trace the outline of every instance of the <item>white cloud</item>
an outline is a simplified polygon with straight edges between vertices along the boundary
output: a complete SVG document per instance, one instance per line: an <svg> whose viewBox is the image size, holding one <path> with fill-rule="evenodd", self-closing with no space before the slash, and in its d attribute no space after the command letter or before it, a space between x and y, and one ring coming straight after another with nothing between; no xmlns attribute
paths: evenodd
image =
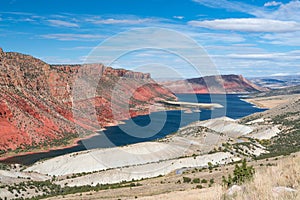
<svg viewBox="0 0 300 200"><path fill-rule="evenodd" d="M47 20L50 24L52 26L68 27L72 28L73 27L79 27L79 25L75 23L61 20Z"/></svg>
<svg viewBox="0 0 300 200"><path fill-rule="evenodd" d="M63 50L91 50L97 46L75 46L75 47L61 48Z"/></svg>
<svg viewBox="0 0 300 200"><path fill-rule="evenodd" d="M272 33L266 34L261 36L262 40L261 43L266 43L278 45L289 46L300 46L300 31L296 32L284 33L278 33L270 34Z"/></svg>
<svg viewBox="0 0 300 200"><path fill-rule="evenodd" d="M235 11L247 13L251 14L255 16L259 13L263 11L256 6L236 1L219 0L215 1L211 0L193 0L193 1L208 7L217 8L223 8L231 11Z"/></svg>
<svg viewBox="0 0 300 200"><path fill-rule="evenodd" d="M272 76L288 76L293 74L287 73L276 73L274 74L269 75Z"/></svg>
<svg viewBox="0 0 300 200"><path fill-rule="evenodd" d="M300 21L300 14L299 16L300 10L300 1L298 0L293 0L286 4L282 4L277 10L271 12L267 12L262 15L262 17L273 19L289 20L296 21Z"/></svg>
<svg viewBox="0 0 300 200"><path fill-rule="evenodd" d="M282 2L270 1L271 2L267 2L263 5L266 7L270 7L282 5Z"/></svg>
<svg viewBox="0 0 300 200"><path fill-rule="evenodd" d="M294 21L284 21L268 19L254 18L229 18L227 19L206 20L202 21L192 21L188 22L190 25L198 27L202 27L211 29L222 30L244 31L247 32L286 32L299 31L300 29L300 23L298 23Z"/></svg>
<svg viewBox="0 0 300 200"><path fill-rule="evenodd" d="M236 45L234 44L230 44L232 45L212 45L204 46L205 49L211 52L215 52L214 53L218 52L222 54L227 53L225 52L232 53L238 52L242 54L257 53L264 53L265 51L264 49L254 46L250 45L252 44L247 44L246 43L244 47L243 45L245 44L240 44Z"/></svg>
<svg viewBox="0 0 300 200"><path fill-rule="evenodd" d="M19 16L24 15L28 15L26 16L30 15L34 15L32 13L24 12L0 12L1 13L6 14L17 15Z"/></svg>
<svg viewBox="0 0 300 200"><path fill-rule="evenodd" d="M285 20L300 21L300 1L298 0L293 0L285 4L284 4L280 2L273 1L265 3L265 6L263 7L256 6L249 4L236 1L218 0L219 1L205 0L193 0L193 1L208 7L217 8L221 8L226 9L232 11L236 11L245 13L250 14L254 16L259 18L263 18L279 20ZM272 6L270 5L276 6L274 5L279 6L276 11L272 10L266 9L267 6Z"/></svg>
<svg viewBox="0 0 300 200"><path fill-rule="evenodd" d="M173 18L182 20L183 18L184 20L184 16L173 16Z"/></svg>
<svg viewBox="0 0 300 200"><path fill-rule="evenodd" d="M141 24L143 23L152 21L153 20L148 18L144 19L118 19L111 18L107 19L92 19L86 20L95 24L126 24L128 25Z"/></svg>
<svg viewBox="0 0 300 200"><path fill-rule="evenodd" d="M245 39L242 35L234 33L227 34L217 33L207 33L191 32L187 32L187 35L190 36L198 41L202 41L200 42L204 44L204 43L219 42L225 42L229 43L244 42L245 40Z"/></svg>
<svg viewBox="0 0 300 200"><path fill-rule="evenodd" d="M49 39L53 39L65 41L78 40L97 40L105 37L103 35L93 34L45 34L47 35L42 35L43 38Z"/></svg>
<svg viewBox="0 0 300 200"><path fill-rule="evenodd" d="M264 60L289 61L300 61L300 51L291 51L287 52L281 52L263 53L257 53L243 54L239 54L233 53L235 54L229 54L225 56L229 58L240 59L259 60Z"/></svg>
<svg viewBox="0 0 300 200"><path fill-rule="evenodd" d="M252 53L254 54L232 54L226 55L231 58L242 59L258 59L256 60L263 59L270 59L279 58L280 56L284 56L284 54L280 53L264 53L258 54Z"/></svg>

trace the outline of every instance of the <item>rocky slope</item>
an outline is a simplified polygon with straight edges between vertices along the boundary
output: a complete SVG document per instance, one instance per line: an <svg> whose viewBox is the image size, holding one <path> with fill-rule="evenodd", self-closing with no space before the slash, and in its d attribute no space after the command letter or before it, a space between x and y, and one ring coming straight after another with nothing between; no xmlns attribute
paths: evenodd
<svg viewBox="0 0 300 200"><path fill-rule="evenodd" d="M250 96L252 97L267 97L283 95L287 95L300 94L300 85L296 85L296 86L287 87L279 89L275 89L265 92L254 94Z"/></svg>
<svg viewBox="0 0 300 200"><path fill-rule="evenodd" d="M261 86L262 87L266 87L272 89L278 89L288 87L297 86L295 85L300 85L300 76L298 75L288 75L286 76L276 76L260 77L256 77L250 78L250 82L251 81L257 85Z"/></svg>
<svg viewBox="0 0 300 200"><path fill-rule="evenodd" d="M210 76L190 79L184 80L163 82L162 84L170 89L175 93L245 93L263 91L267 91L268 89L258 86L246 79L240 75L222 75L220 76Z"/></svg>
<svg viewBox="0 0 300 200"><path fill-rule="evenodd" d="M171 92L157 84L151 79L150 75L121 69L114 69L98 64L92 64L83 66L79 65L59 65L53 66L31 56L18 53L4 52L0 49L0 149L2 153L8 150L29 150L37 147L61 145L67 144L70 139L78 137L78 133L88 134L102 127L115 124L120 120L133 116L149 113L149 106L158 100L167 100L176 98ZM84 95L76 99L74 96L78 90L82 90ZM93 95L85 96L86 92L93 92ZM89 118L90 114L96 116L95 118ZM113 113L112 108L118 112ZM77 91L74 94L74 87ZM87 86L86 83L92 83ZM74 113L77 113L75 118Z"/></svg>

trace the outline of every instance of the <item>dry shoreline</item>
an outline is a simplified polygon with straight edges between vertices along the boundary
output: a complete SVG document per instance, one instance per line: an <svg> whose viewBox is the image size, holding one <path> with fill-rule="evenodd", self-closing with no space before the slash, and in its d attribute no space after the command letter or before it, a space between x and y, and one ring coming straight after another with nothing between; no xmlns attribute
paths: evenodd
<svg viewBox="0 0 300 200"><path fill-rule="evenodd" d="M34 151L30 151L21 153L9 152L6 154L1 155L0 160L0 162L5 161L7 159L9 159L18 156L23 156L30 155L38 153L47 153L51 151L67 149L67 148L71 148L77 146L79 141L89 139L97 135L98 135L98 133L94 133L94 134L89 135L85 137L79 138L77 138L70 140L69 145L63 146L57 146L52 148L46 149L35 149Z"/></svg>
<svg viewBox="0 0 300 200"><path fill-rule="evenodd" d="M29 151L20 153L10 152L0 155L0 162L2 162L8 159L18 156L23 156L30 155L38 153L47 153L51 151L67 149L70 148L75 147L77 146L79 141L86 140L98 135L98 134L96 131L95 133L82 137L75 138L70 140L68 145L54 146L56 147L46 148L38 148L32 151ZM174 108L167 108L161 109L161 106L156 105L156 109L151 111L151 112L141 114L133 116L131 117L136 117L148 115L152 113L164 111L173 110L185 110L180 107ZM97 130L100 131L105 130L106 128L114 126L117 126L125 123L122 121L128 120L129 118L127 119L120 120L116 123L111 123L106 126L104 126L101 130Z"/></svg>
<svg viewBox="0 0 300 200"><path fill-rule="evenodd" d="M295 98L300 96L300 95L296 94L292 95L282 95L278 96L262 97L252 98L246 99L240 99L242 100L252 104L259 108L268 109L274 108L275 107L281 104L287 103L289 102L291 98Z"/></svg>
<svg viewBox="0 0 300 200"><path fill-rule="evenodd" d="M89 139L99 134L97 133L93 133L95 134L88 135L84 137L81 137L73 139L69 141L69 145L63 146L58 146L51 148L47 149L43 148L39 149L35 149L34 151L31 151L20 153L9 152L5 154L0 155L0 162L5 160L11 158L18 156L22 156L29 155L37 153L46 153L51 151L67 149L67 148L71 148L77 146L79 141ZM258 107L259 108L269 108L267 109L273 108L273 107L283 103L288 102L288 100L292 95L288 95L286 96L266 97L259 98L245 99L241 99ZM178 108L168 108L164 107L164 109L161 109L162 105L156 105L156 109L151 111L151 113L156 112L160 112L164 110L185 110L179 106ZM120 121L116 124L110 124L104 127L104 130L106 127L115 126L120 124L124 121ZM150 111L149 113L142 114L134 116L135 117L146 115L150 115ZM279 98L281 100L277 100L274 102L271 101L275 99L274 98L278 99Z"/></svg>

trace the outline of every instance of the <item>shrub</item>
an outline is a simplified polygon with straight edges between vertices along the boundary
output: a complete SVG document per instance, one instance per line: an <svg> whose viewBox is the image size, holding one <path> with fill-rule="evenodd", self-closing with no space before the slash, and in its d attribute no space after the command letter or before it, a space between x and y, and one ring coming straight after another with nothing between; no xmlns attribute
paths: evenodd
<svg viewBox="0 0 300 200"><path fill-rule="evenodd" d="M183 182L186 183L190 183L191 182L191 178L187 177L183 177Z"/></svg>
<svg viewBox="0 0 300 200"><path fill-rule="evenodd" d="M196 188L198 189L202 189L204 187L201 185L197 185Z"/></svg>
<svg viewBox="0 0 300 200"><path fill-rule="evenodd" d="M193 183L200 183L200 179L198 178L194 178L193 181Z"/></svg>
<svg viewBox="0 0 300 200"><path fill-rule="evenodd" d="M229 173L227 180L224 175L222 178L222 180L223 184L227 187L229 187L235 184L240 185L245 182L253 178L255 171L253 167L254 166L247 166L246 160L245 158L242 162L241 166L240 167L237 163L235 166L234 173L233 171L233 176L230 174Z"/></svg>
<svg viewBox="0 0 300 200"><path fill-rule="evenodd" d="M202 179L201 182L202 183L206 183L209 182L205 179Z"/></svg>

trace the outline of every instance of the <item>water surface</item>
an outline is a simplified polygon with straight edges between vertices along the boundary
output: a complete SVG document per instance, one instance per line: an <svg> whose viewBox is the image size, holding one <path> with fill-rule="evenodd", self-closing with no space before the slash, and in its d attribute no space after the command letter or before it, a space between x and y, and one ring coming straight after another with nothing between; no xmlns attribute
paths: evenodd
<svg viewBox="0 0 300 200"><path fill-rule="evenodd" d="M124 120L125 123L117 126L107 127L106 130L91 138L79 141L76 146L57 150L52 150L48 152L44 152L18 156L6 159L4 162L9 163L18 163L26 165L30 165L42 159L50 158L74 152L82 151L87 149L104 148L119 146L154 140L165 137L167 135L175 132L180 128L198 120L205 120L218 117L227 116L234 119L238 119L256 112L260 112L266 110L255 107L251 104L240 99L239 95L222 95L196 94L198 95L190 94L177 94L179 101L193 102L198 103L218 103L224 106L224 108L220 108L213 110L202 110L199 112L185 113L184 111L176 110L151 113L150 115L138 116L129 120Z"/></svg>

